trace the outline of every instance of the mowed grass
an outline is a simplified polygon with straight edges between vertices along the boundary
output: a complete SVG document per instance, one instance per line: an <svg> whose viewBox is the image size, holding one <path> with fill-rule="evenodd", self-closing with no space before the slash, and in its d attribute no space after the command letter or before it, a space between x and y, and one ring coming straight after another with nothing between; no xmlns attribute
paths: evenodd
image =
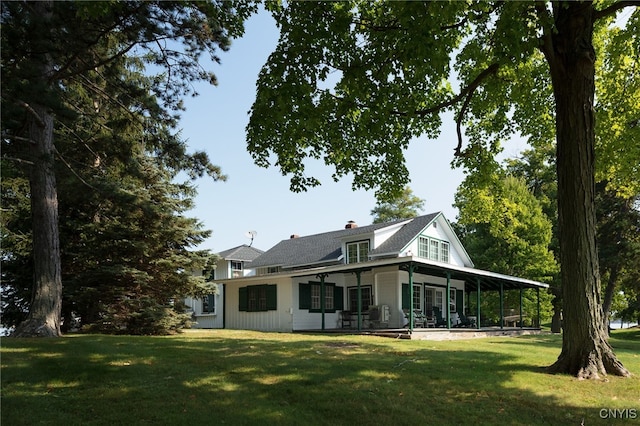
<svg viewBox="0 0 640 426"><path fill-rule="evenodd" d="M1 339L2 425L55 425L222 424L345 425L429 425L640 424L640 329L614 331L611 341L620 359L635 376L629 379L610 376L600 381L580 381L570 376L545 374L541 368L554 362L560 352L561 336L551 335L491 338L459 341L413 341L367 336L263 333L226 330L191 331L172 337L148 337L77 335L56 339ZM627 418L603 419L609 410L619 410Z"/></svg>

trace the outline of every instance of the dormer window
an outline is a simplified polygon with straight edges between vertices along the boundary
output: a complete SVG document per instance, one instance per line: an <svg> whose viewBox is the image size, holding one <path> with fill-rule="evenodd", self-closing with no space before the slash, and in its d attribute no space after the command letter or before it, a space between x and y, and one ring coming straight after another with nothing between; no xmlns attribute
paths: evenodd
<svg viewBox="0 0 640 426"><path fill-rule="evenodd" d="M348 243L346 245L347 256L346 256L348 264L355 263L364 262L368 260L369 246L369 240L363 241Z"/></svg>
<svg viewBox="0 0 640 426"><path fill-rule="evenodd" d="M243 262L239 261L231 261L231 273L232 278L236 278L244 276L243 275Z"/></svg>

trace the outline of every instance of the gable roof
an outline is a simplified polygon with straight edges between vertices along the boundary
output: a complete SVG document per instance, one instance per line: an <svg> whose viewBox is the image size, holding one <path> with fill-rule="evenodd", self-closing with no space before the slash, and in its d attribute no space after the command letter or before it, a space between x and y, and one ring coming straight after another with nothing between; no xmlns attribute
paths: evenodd
<svg viewBox="0 0 640 426"><path fill-rule="evenodd" d="M240 261L251 262L265 252L261 250L250 246L242 245L217 253L222 259L227 260Z"/></svg>
<svg viewBox="0 0 640 426"><path fill-rule="evenodd" d="M372 234L376 231L401 224L400 229L379 246L370 252L371 256L386 254L397 254L437 217L442 214L439 212L410 219L405 219L359 227L340 230L283 240L256 259L252 264L252 268L272 266L286 268L293 268L312 265L317 266L337 263L342 260L342 245L345 240L357 240L358 235Z"/></svg>
<svg viewBox="0 0 640 426"><path fill-rule="evenodd" d="M430 225L437 216L441 214L439 211L431 214L414 218L404 225L393 235L378 247L377 247L368 254L375 256L376 255L394 253L399 253L410 242L425 228Z"/></svg>

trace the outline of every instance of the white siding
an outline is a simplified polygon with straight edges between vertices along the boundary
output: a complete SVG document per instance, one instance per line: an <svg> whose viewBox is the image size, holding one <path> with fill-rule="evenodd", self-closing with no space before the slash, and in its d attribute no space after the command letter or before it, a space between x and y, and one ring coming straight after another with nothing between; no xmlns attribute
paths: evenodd
<svg viewBox="0 0 640 426"><path fill-rule="evenodd" d="M471 266L469 265L465 265L464 255L459 252L457 245L451 241L452 239L450 234L449 236L449 226L445 223L444 219L441 215L437 221L433 223L420 234L423 236L434 238L443 241L449 242L449 264L460 266ZM411 251L416 258L419 254L418 243L418 238L415 238L411 243L407 251ZM401 253L401 255L405 255L405 253Z"/></svg>
<svg viewBox="0 0 640 426"><path fill-rule="evenodd" d="M219 259L216 264L216 268L214 274L216 280L222 279L226 279L230 277L230 265L228 261L223 259Z"/></svg>
<svg viewBox="0 0 640 426"><path fill-rule="evenodd" d="M390 328L399 328L403 326L403 320L404 316L401 307L401 272L396 269L387 271L379 272L375 273L375 299L374 304L379 305L389 305L391 315L389 325Z"/></svg>
<svg viewBox="0 0 640 426"><path fill-rule="evenodd" d="M293 330L292 325L292 313L291 278L285 277L265 277L264 282L253 281L247 282L238 281L231 283L227 283L226 290L226 328L233 329L241 329L265 331L276 331L289 332ZM249 312L239 311L239 288L251 285L259 285L262 284L273 284L277 285L277 310L261 312Z"/></svg>
<svg viewBox="0 0 640 426"><path fill-rule="evenodd" d="M192 328L223 328L224 320L223 321L224 312L223 308L224 292L223 286L219 283L218 288L219 294L215 296L215 312L202 314L202 300L200 299L190 297L185 299L185 303L187 306L193 313L194 325L193 323Z"/></svg>
<svg viewBox="0 0 640 426"><path fill-rule="evenodd" d="M293 323L293 330L322 330L322 313L311 312L307 309L300 309L299 304L299 283L307 283L311 281L316 282L320 280L315 276L306 276L292 279ZM347 309L347 280L353 279L353 286L356 279L354 274L348 274L345 278L345 274L334 274L325 278L325 283L333 283L339 287L343 287L344 291L343 306ZM341 328L340 315L340 311L336 310L336 312L325 313L325 329L332 329Z"/></svg>

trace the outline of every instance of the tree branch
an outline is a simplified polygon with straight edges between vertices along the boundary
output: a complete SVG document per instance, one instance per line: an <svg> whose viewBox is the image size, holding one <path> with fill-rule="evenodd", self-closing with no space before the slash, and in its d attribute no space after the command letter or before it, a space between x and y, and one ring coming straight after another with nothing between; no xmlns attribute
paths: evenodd
<svg viewBox="0 0 640 426"><path fill-rule="evenodd" d="M39 127L44 128L45 124L41 116L27 103L21 100L17 100L18 105L22 107L23 108L34 117Z"/></svg>
<svg viewBox="0 0 640 426"><path fill-rule="evenodd" d="M636 7L640 6L640 0L627 0L623 1L620 1L612 4L604 9L594 12L594 21L602 18L613 14L619 10L628 7L636 6Z"/></svg>
<svg viewBox="0 0 640 426"><path fill-rule="evenodd" d="M553 45L552 32L549 27L543 24L542 27L542 35L540 39L540 43L539 48L542 52L549 63L552 64L555 60ZM537 1L535 5L535 8L538 14L539 21L543 22L551 22L551 16L548 11L544 2Z"/></svg>
<svg viewBox="0 0 640 426"><path fill-rule="evenodd" d="M493 63L484 70L466 87L457 95L450 99L434 105L426 109L418 110L410 113L399 111L391 111L391 113L402 116L415 115L422 117L434 113L451 106L457 103L461 100L474 92L486 78L496 73L499 68L499 63Z"/></svg>
<svg viewBox="0 0 640 426"><path fill-rule="evenodd" d="M84 180L73 168L64 158L60 153L54 145L54 150L58 157L66 166L71 172L74 175L85 185L91 189L98 191L96 188Z"/></svg>
<svg viewBox="0 0 640 426"><path fill-rule="evenodd" d="M475 91L475 87L473 90L468 93L462 107L459 112L456 118L456 128L458 143L454 151L454 155L457 157L462 156L461 152L463 140L462 141L461 123Z"/></svg>
<svg viewBox="0 0 640 426"><path fill-rule="evenodd" d="M34 162L27 160L22 159L13 157L3 156L2 159L4 160L18 162L16 163L26 164L32 166L34 165Z"/></svg>

